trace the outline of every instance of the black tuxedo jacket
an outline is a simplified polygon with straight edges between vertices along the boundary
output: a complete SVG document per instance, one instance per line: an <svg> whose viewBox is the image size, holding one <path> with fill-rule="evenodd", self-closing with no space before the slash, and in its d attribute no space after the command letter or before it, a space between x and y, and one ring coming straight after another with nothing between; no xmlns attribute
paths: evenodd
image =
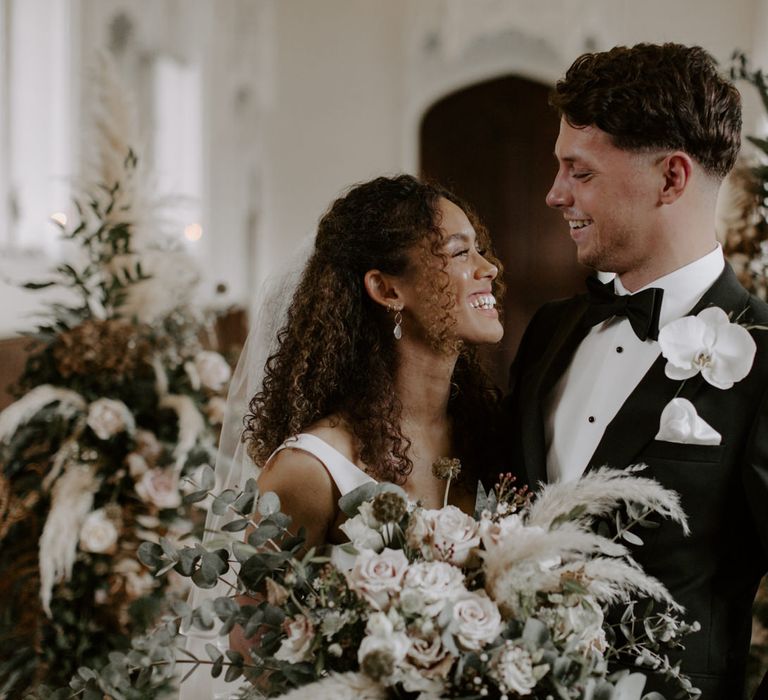
<svg viewBox="0 0 768 700"><path fill-rule="evenodd" d="M720 446L674 444L655 440L663 407L676 395L681 383L664 376L665 359L659 356L607 428L587 468L605 465L618 468L640 463L648 465L643 474L678 492L692 529L686 538L678 525L665 521L658 529L641 531L645 544L633 553L647 572L661 580L686 610L686 618L700 621L701 631L685 638L686 649L681 654L682 668L703 691L702 700L738 700L744 697L744 677L751 630L751 607L760 579L768 568L768 330L752 330L758 348L750 374L727 391L710 386L700 375L686 381L680 396L691 400L700 416L723 436ZM547 480L543 406L589 329L582 321L587 307L586 294L543 306L528 325L511 371L511 392L505 401L515 427L511 433L513 458L531 487ZM691 313L716 305L746 324L768 325L768 305L747 293L728 266ZM662 681L650 677L645 690L665 690Z"/></svg>

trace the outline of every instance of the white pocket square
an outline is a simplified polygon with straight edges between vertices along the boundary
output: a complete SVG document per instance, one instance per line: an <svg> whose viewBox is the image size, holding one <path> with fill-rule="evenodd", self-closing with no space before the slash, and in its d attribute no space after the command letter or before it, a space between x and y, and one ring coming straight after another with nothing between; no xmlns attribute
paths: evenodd
<svg viewBox="0 0 768 700"><path fill-rule="evenodd" d="M721 435L702 419L697 413L692 403L686 399L680 398L674 398L666 405L661 415L660 428L654 439L658 440L686 444L713 445L720 445L722 440Z"/></svg>

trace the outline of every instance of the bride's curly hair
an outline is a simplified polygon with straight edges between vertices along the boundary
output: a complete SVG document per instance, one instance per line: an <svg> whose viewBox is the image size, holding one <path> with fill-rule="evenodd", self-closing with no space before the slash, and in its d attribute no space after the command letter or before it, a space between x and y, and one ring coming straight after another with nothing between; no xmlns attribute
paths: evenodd
<svg viewBox="0 0 768 700"><path fill-rule="evenodd" d="M430 254L439 260L426 280L434 300L435 318L427 332L432 346L448 351L458 347L459 355L453 375L449 410L454 426L454 451L474 475L490 467L497 442L493 435L500 395L480 365L474 348L456 342L452 335L454 299L446 269L449 260L442 250L439 204L441 197L454 202L466 213L476 231L478 247L487 249L484 256L501 269L500 263L490 252L489 235L466 205L449 191L407 175L379 178L355 186L333 203L320 221L314 247L288 310L286 323L278 333L278 350L267 360L262 390L251 399L242 438L253 461L261 466L286 438L295 435L320 419L332 415L341 417L353 432L361 458L374 478L402 484L413 467L407 453L411 443L400 430L401 404L393 387L397 364L392 315L370 298L364 287L364 274L373 268L392 275L401 275L409 269L409 252L422 243L426 263ZM493 286L497 299L504 292L498 274Z"/></svg>

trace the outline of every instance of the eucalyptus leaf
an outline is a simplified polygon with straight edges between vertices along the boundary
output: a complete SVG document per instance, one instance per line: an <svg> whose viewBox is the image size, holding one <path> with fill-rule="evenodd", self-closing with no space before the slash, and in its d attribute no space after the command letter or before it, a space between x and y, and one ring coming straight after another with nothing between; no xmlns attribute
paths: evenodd
<svg viewBox="0 0 768 700"><path fill-rule="evenodd" d="M192 618L192 624L199 629L208 630L212 629L215 623L213 608L213 601L206 599L203 603L194 610Z"/></svg>
<svg viewBox="0 0 768 700"><path fill-rule="evenodd" d="M222 658L222 652L214 644L206 643L204 648L208 656L210 661L215 661Z"/></svg>
<svg viewBox="0 0 768 700"><path fill-rule="evenodd" d="M216 515L223 515L227 513L230 507L236 499L236 492L230 489L227 489L217 496L213 501L211 508L212 512Z"/></svg>
<svg viewBox="0 0 768 700"><path fill-rule="evenodd" d="M222 621L226 618L239 612L240 608L236 601L231 598L224 596L220 596L214 600L213 606L214 610Z"/></svg>
<svg viewBox="0 0 768 700"><path fill-rule="evenodd" d="M233 504L233 509L238 513L245 516L250 515L253 511L256 500L253 493L244 492L237 497Z"/></svg>
<svg viewBox="0 0 768 700"><path fill-rule="evenodd" d="M215 586L218 581L218 577L228 569L228 565L226 561L222 561L221 557L214 553L208 552L202 556L199 567L192 576L192 581L198 586L202 588L211 588Z"/></svg>
<svg viewBox="0 0 768 700"><path fill-rule="evenodd" d="M208 497L209 493L207 490L199 490L186 494L183 498L183 502L186 504L191 504L199 502L204 500Z"/></svg>
<svg viewBox="0 0 768 700"><path fill-rule="evenodd" d="M267 517L277 513L280 511L280 500L276 493L272 492L267 492L260 495L257 504L258 512L263 516Z"/></svg>
<svg viewBox="0 0 768 700"><path fill-rule="evenodd" d="M622 538L629 543L637 546L641 546L644 544L642 539L638 536L632 532L627 530L627 531L622 532Z"/></svg>
<svg viewBox="0 0 768 700"><path fill-rule="evenodd" d="M232 551L237 560L242 563L252 556L258 553L258 549L247 543L237 541L232 543Z"/></svg>
<svg viewBox="0 0 768 700"><path fill-rule="evenodd" d="M181 575L188 577L193 574L202 555L200 553L196 548L186 547L179 551L179 555L178 560L174 568Z"/></svg>
<svg viewBox="0 0 768 700"><path fill-rule="evenodd" d="M182 600L172 599L170 604L173 611L177 616L181 617L185 617L191 615L192 611L192 607L186 602Z"/></svg>
<svg viewBox="0 0 768 700"><path fill-rule="evenodd" d="M477 488L474 510L474 516L478 520L483 511L490 510L488 507L488 495L481 481L478 481Z"/></svg>
<svg viewBox="0 0 768 700"><path fill-rule="evenodd" d="M260 547L268 541L278 537L282 530L273 522L265 519L248 537L248 543L254 547Z"/></svg>
<svg viewBox="0 0 768 700"><path fill-rule="evenodd" d="M292 522L292 518L286 514L281 512L277 512L270 516L267 521L271 522L278 526L281 530L285 530L289 528Z"/></svg>
<svg viewBox="0 0 768 700"><path fill-rule="evenodd" d="M537 647L544 646L550 638L547 626L539 620L533 617L530 617L526 620L522 635L523 639L536 645Z"/></svg>
<svg viewBox="0 0 768 700"><path fill-rule="evenodd" d="M264 618L264 614L263 610L259 609L249 618L244 628L244 636L249 639L258 632L259 628L262 626Z"/></svg>
<svg viewBox="0 0 768 700"><path fill-rule="evenodd" d="M227 669L225 676L225 682L233 682L242 675L242 666L234 665L230 665Z"/></svg>
<svg viewBox="0 0 768 700"><path fill-rule="evenodd" d="M340 510L350 518L357 515L359 508L363 503L372 499L377 493L377 484L373 482L367 482L345 494L341 497L338 503Z"/></svg>
<svg viewBox="0 0 768 700"><path fill-rule="evenodd" d="M215 470L209 465L204 465L200 471L200 485L202 489L209 491L215 488Z"/></svg>
<svg viewBox="0 0 768 700"><path fill-rule="evenodd" d="M151 569L156 569L162 566L165 562L163 555L163 550L158 544L150 542L144 542L139 545L138 552L138 557L141 562Z"/></svg>
<svg viewBox="0 0 768 700"><path fill-rule="evenodd" d="M221 527L222 531L227 532L238 532L243 530L247 528L251 521L247 519L235 519L225 524Z"/></svg>

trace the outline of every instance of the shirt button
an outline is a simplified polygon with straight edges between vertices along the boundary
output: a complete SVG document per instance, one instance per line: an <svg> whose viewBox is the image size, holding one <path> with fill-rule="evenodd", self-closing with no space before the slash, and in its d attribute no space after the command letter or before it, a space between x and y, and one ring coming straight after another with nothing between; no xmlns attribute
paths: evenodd
<svg viewBox="0 0 768 700"><path fill-rule="evenodd" d="M622 353L624 349L623 348L622 346L617 346L616 348L616 352L618 353Z"/></svg>
<svg viewBox="0 0 768 700"><path fill-rule="evenodd" d="M595 422L595 418L594 416L590 416L589 415L588 420L590 423L594 423Z"/></svg>

